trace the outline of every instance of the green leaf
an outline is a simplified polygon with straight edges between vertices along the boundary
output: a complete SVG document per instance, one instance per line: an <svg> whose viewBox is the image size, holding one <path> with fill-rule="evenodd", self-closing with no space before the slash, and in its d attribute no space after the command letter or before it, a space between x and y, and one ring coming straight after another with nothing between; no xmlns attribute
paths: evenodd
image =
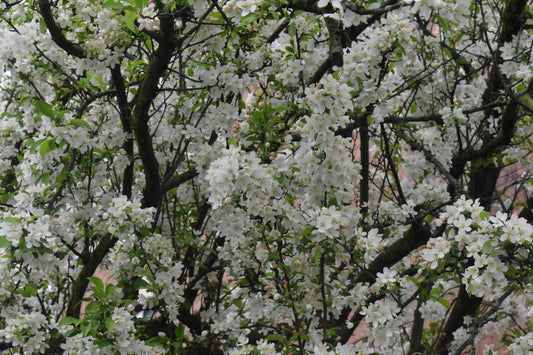
<svg viewBox="0 0 533 355"><path fill-rule="evenodd" d="M513 265L509 264L508 267L508 269L505 273L507 276L512 277L516 275L517 274L517 270Z"/></svg>
<svg viewBox="0 0 533 355"><path fill-rule="evenodd" d="M104 8L110 8L120 10L124 8L124 6L120 1L112 0L108 0L101 6Z"/></svg>
<svg viewBox="0 0 533 355"><path fill-rule="evenodd" d="M108 297L115 293L119 294L120 293L122 292L122 288L116 286L112 284L108 284L106 287L105 292Z"/></svg>
<svg viewBox="0 0 533 355"><path fill-rule="evenodd" d="M238 147L238 145L234 139L230 138L228 138L228 145L236 147Z"/></svg>
<svg viewBox="0 0 533 355"><path fill-rule="evenodd" d="M40 21L39 25L41 34L46 34L48 29L47 28L46 24L43 18L41 18Z"/></svg>
<svg viewBox="0 0 533 355"><path fill-rule="evenodd" d="M451 307L451 303L444 298L439 298L433 297L434 301L435 300L444 306L445 308L449 309Z"/></svg>
<svg viewBox="0 0 533 355"><path fill-rule="evenodd" d="M42 174L39 179L43 184L48 185L50 184L51 176L48 172L47 174Z"/></svg>
<svg viewBox="0 0 533 355"><path fill-rule="evenodd" d="M356 78L356 80L359 86L359 90L363 90L364 88L364 84L362 80L358 75Z"/></svg>
<svg viewBox="0 0 533 355"><path fill-rule="evenodd" d="M147 226L141 226L140 228L140 232L143 237L147 237L151 235L152 231L151 233L150 227L149 229Z"/></svg>
<svg viewBox="0 0 533 355"><path fill-rule="evenodd" d="M242 308L243 306L243 301L240 299L235 299L234 302L235 306L239 308Z"/></svg>
<svg viewBox="0 0 533 355"><path fill-rule="evenodd" d="M419 287L420 283L420 281L414 277L412 276L407 276L407 279L411 281L416 287Z"/></svg>
<svg viewBox="0 0 533 355"><path fill-rule="evenodd" d="M442 49L446 55L446 56L450 58L453 57L453 56L449 48L445 47L442 47Z"/></svg>
<svg viewBox="0 0 533 355"><path fill-rule="evenodd" d="M255 21L261 18L261 14L257 12L252 12L248 14L241 19L242 23L246 23Z"/></svg>
<svg viewBox="0 0 533 355"><path fill-rule="evenodd" d="M43 158L44 158L48 152L49 152L55 148L56 146L56 144L55 139L49 138L51 139L46 139L41 145L39 149L39 153L42 159Z"/></svg>
<svg viewBox="0 0 533 355"><path fill-rule="evenodd" d="M313 260L315 264L316 265L320 265L320 261L322 254L322 252L320 248L316 248L315 251L314 255Z"/></svg>
<svg viewBox="0 0 533 355"><path fill-rule="evenodd" d="M264 338L268 341L277 341L283 343L284 343L284 341L283 337L279 334L270 334Z"/></svg>
<svg viewBox="0 0 533 355"><path fill-rule="evenodd" d="M41 245L35 248L39 253L40 255L49 254L53 254L54 252L53 250L43 245Z"/></svg>
<svg viewBox="0 0 533 355"><path fill-rule="evenodd" d="M275 21L279 21L280 16L278 12L276 11L271 11L269 12L269 16L271 16Z"/></svg>
<svg viewBox="0 0 533 355"><path fill-rule="evenodd" d="M519 84L516 88L516 92L519 93L525 91L527 88L527 84L523 82Z"/></svg>
<svg viewBox="0 0 533 355"><path fill-rule="evenodd" d="M91 299L89 298L84 298L83 301L90 302L86 306L85 310L85 314L88 315L92 315L99 314L99 303L97 302L91 302L90 303Z"/></svg>
<svg viewBox="0 0 533 355"><path fill-rule="evenodd" d="M91 127L89 123L84 120L80 119L73 119L68 122L72 125L80 127L88 128L86 129L91 130Z"/></svg>
<svg viewBox="0 0 533 355"><path fill-rule="evenodd" d="M98 299L103 300L107 300L108 298L108 297L104 290L94 287L92 289L93 293L93 297L94 296ZM98 301L96 301L95 304L98 304Z"/></svg>
<svg viewBox="0 0 533 355"><path fill-rule="evenodd" d="M19 239L19 249L23 252L27 252L28 250L25 238L26 237L22 236Z"/></svg>
<svg viewBox="0 0 533 355"><path fill-rule="evenodd" d="M146 289L152 288L151 287L151 285L145 280L141 278L135 279L134 286L135 290Z"/></svg>
<svg viewBox="0 0 533 355"><path fill-rule="evenodd" d="M494 252L495 248L492 243L492 240L489 240L485 242L482 248L482 253L485 254L491 254Z"/></svg>
<svg viewBox="0 0 533 355"><path fill-rule="evenodd" d="M150 271L148 270L140 270L137 274L141 276L145 276L148 281L148 283L154 283L154 277Z"/></svg>
<svg viewBox="0 0 533 355"><path fill-rule="evenodd" d="M88 277L88 280L93 283L94 287L93 288L94 291L94 288L99 289L103 291L105 290L105 288L103 282L100 278L92 276L93 277Z"/></svg>
<svg viewBox="0 0 533 355"><path fill-rule="evenodd" d="M81 325L82 333L85 338L89 333L91 330L91 324L89 323L85 324L87 325L83 324Z"/></svg>
<svg viewBox="0 0 533 355"><path fill-rule="evenodd" d="M16 223L21 223L21 222L20 218L16 217L7 217L3 218L4 223L5 222Z"/></svg>
<svg viewBox="0 0 533 355"><path fill-rule="evenodd" d="M527 106L528 109L533 110L533 100L530 95L526 93L527 94L522 95L522 99L523 103Z"/></svg>
<svg viewBox="0 0 533 355"><path fill-rule="evenodd" d="M295 25L291 23L288 27L287 29L287 33L288 31L289 36L294 37L296 34L296 27Z"/></svg>
<svg viewBox="0 0 533 355"><path fill-rule="evenodd" d="M126 10L125 13L124 17L125 23L128 29L135 33L139 31L138 30L134 22L137 16L137 14L129 10Z"/></svg>
<svg viewBox="0 0 533 355"><path fill-rule="evenodd" d="M30 285L27 285L23 288L25 289L19 289L18 292L20 294L24 297L29 297L37 295L37 290L34 286Z"/></svg>
<svg viewBox="0 0 533 355"><path fill-rule="evenodd" d="M105 321L105 326L107 330L107 331L111 332L115 327L115 324L113 320L109 318L108 317Z"/></svg>
<svg viewBox="0 0 533 355"><path fill-rule="evenodd" d="M480 212L480 218L483 220L488 220L490 216L490 212L485 211L481 211L483 212Z"/></svg>
<svg viewBox="0 0 533 355"><path fill-rule="evenodd" d="M430 294L431 295L439 294L442 293L442 288L440 287L435 288L431 289Z"/></svg>
<svg viewBox="0 0 533 355"><path fill-rule="evenodd" d="M111 342L109 340L105 340L97 339L99 340L94 340L94 343L101 349L102 349L111 345Z"/></svg>
<svg viewBox="0 0 533 355"><path fill-rule="evenodd" d="M442 17L438 15L436 15L436 17L441 27L445 33L449 32L449 26L446 20Z"/></svg>
<svg viewBox="0 0 533 355"><path fill-rule="evenodd" d="M8 241L6 237L7 236L0 236L0 248L4 248L12 246L11 242Z"/></svg>
<svg viewBox="0 0 533 355"><path fill-rule="evenodd" d="M171 343L171 346L176 349L181 347L182 343L181 341L175 341Z"/></svg>
<svg viewBox="0 0 533 355"><path fill-rule="evenodd" d="M210 18L212 18L214 23L220 24L224 22L223 16L222 13L221 13L217 11L214 11L209 14Z"/></svg>
<svg viewBox="0 0 533 355"><path fill-rule="evenodd" d="M51 105L44 101L40 100L36 102L36 104L37 108L40 113L52 119L55 119L55 112Z"/></svg>
<svg viewBox="0 0 533 355"><path fill-rule="evenodd" d="M57 178L58 185L59 184L61 184L65 179L68 176L69 172L69 171L65 169L63 170L62 170Z"/></svg>
<svg viewBox="0 0 533 355"><path fill-rule="evenodd" d="M176 338L180 339L183 338L185 329L183 324L180 323L176 328L175 330L175 334Z"/></svg>
<svg viewBox="0 0 533 355"><path fill-rule="evenodd" d="M63 317L58 323L58 326L63 326L73 324L76 326L79 324L80 320L76 318L68 316Z"/></svg>
<svg viewBox="0 0 533 355"><path fill-rule="evenodd" d="M64 337L67 338L74 336L80 333L80 329L76 327L71 329L64 334Z"/></svg>

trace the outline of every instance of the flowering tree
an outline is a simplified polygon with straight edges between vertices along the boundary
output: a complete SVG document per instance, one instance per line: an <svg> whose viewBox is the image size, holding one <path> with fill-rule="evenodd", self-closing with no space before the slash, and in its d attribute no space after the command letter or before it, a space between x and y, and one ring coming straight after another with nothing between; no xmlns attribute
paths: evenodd
<svg viewBox="0 0 533 355"><path fill-rule="evenodd" d="M532 9L526 0L318 0L90 0L3 0L0 6L0 182L0 349L6 353L125 354L129 353L328 354L448 354L474 351L479 336L493 329L506 333L501 342L520 355L533 347L532 235L531 158L533 123ZM97 269L112 271L112 283L94 276Z"/></svg>

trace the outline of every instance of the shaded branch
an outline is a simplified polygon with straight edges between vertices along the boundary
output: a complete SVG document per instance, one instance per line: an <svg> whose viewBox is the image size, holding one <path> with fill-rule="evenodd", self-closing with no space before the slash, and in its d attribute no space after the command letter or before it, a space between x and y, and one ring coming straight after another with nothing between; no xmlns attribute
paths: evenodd
<svg viewBox="0 0 533 355"><path fill-rule="evenodd" d="M412 224L403 237L394 242L388 246L370 263L366 269L362 270L357 277L353 280L352 284L356 285L359 283L374 283L377 273L382 271L386 267L390 267L406 256L414 250L423 245L432 237L431 232L428 226L422 221L426 213L422 213L413 220ZM346 323L343 323L339 332L340 341L344 343L348 340L353 331L347 328ZM352 308L345 308L342 313L346 318L352 312ZM347 320L352 321L359 316L357 312ZM443 228L437 230L437 234L442 234Z"/></svg>
<svg viewBox="0 0 533 355"><path fill-rule="evenodd" d="M358 277L354 280L354 284L365 282L373 282L377 273L382 271L385 267L389 267L393 265L409 254L410 252L423 245L428 241L431 236L431 232L428 226L424 224L421 218L417 218L413 222L411 226L404 236L388 246L371 262L365 270L360 273Z"/></svg>
<svg viewBox="0 0 533 355"><path fill-rule="evenodd" d="M270 44L274 42L285 29L286 28L287 28L290 22L288 20L284 20L274 31L268 38L266 42Z"/></svg>
<svg viewBox="0 0 533 355"><path fill-rule="evenodd" d="M114 245L118 239L110 234L107 234L102 237L92 253L84 251L87 261L83 265L81 270L78 276L72 285L70 296L67 307L66 316L70 316L76 318L80 317L81 303L87 290L89 282L88 277L91 277L99 266L108 252Z"/></svg>
<svg viewBox="0 0 533 355"><path fill-rule="evenodd" d="M404 3L400 3L394 0L392 1L388 1L378 8L372 9L368 9L362 8L354 4L349 3L345 4L346 8L358 14L363 15L381 15L385 13L399 8L405 5Z"/></svg>
<svg viewBox="0 0 533 355"><path fill-rule="evenodd" d="M139 89L136 104L131 117L131 125L139 151L139 153L143 166L146 183L143 193L143 207L155 207L159 204L161 191L160 180L159 164L154 151L150 129L148 124L149 120L149 110L151 105L157 94L160 80L168 66L173 55L176 46L174 24L174 19L167 9L159 14L161 29L161 33L162 39L147 69L145 77Z"/></svg>
<svg viewBox="0 0 533 355"><path fill-rule="evenodd" d="M483 299L475 296L469 296L465 286L462 284L460 288L459 293L455 301L455 304L445 325L440 337L436 343L433 354L444 355L448 354L448 345L453 339L453 334L458 328L462 326L465 315L475 317L477 311Z"/></svg>
<svg viewBox="0 0 533 355"><path fill-rule="evenodd" d="M396 124L412 123L423 122L434 122L438 124L443 124L444 122L441 114L426 114L428 115L412 116L403 116L405 117L394 115L388 116L383 119L383 123ZM335 132L336 135L346 138L352 137L353 131L359 127L359 121L353 120L344 127L338 128ZM471 109L461 111L466 115L482 111L493 108L505 106L505 104L500 102L496 102Z"/></svg>
<svg viewBox="0 0 533 355"><path fill-rule="evenodd" d="M116 88L116 97L118 104L123 131L126 133L126 137L122 147L126 152L127 156L131 160L124 170L122 185L122 194L131 199L132 194L132 190L134 170L133 158L134 150L134 143L132 135L131 118L131 109L128 103L127 98L126 89L123 76L122 77L120 66L117 64L111 71L113 81Z"/></svg>
<svg viewBox="0 0 533 355"><path fill-rule="evenodd" d="M533 223L533 195L529 197L526 203L526 205L522 210L519 215L519 217L525 218L529 223Z"/></svg>
<svg viewBox="0 0 533 355"><path fill-rule="evenodd" d="M57 25L53 17L49 0L39 0L40 12L54 42L61 48L71 55L80 58L85 58L86 56L82 47L78 44L73 43L67 39L63 33L61 28Z"/></svg>
<svg viewBox="0 0 533 355"><path fill-rule="evenodd" d="M412 327L411 331L410 344L408 354L414 354L423 353L422 338L424 326L424 319L420 311L421 301L417 302L417 307L414 312L414 318Z"/></svg>
<svg viewBox="0 0 533 355"><path fill-rule="evenodd" d="M501 305L505 300L508 297L512 294L516 287L511 286L498 300L491 305L491 309L482 315L477 322L479 326L482 325L489 321L490 317L499 310ZM471 332L468 338L455 352L456 355L462 354L464 349L469 345L473 344L475 340L477 332Z"/></svg>
<svg viewBox="0 0 533 355"><path fill-rule="evenodd" d="M398 2L398 0L389 0L382 4L368 20L356 26L352 26L342 31L340 37L342 37L342 47L340 50L342 56L342 49L350 46L352 42L356 40L358 36L362 33L375 22L377 21L385 14L389 11L393 10ZM342 63L339 59L337 53L335 60L332 57L332 55L328 56L313 75L307 80L306 84L308 85L319 82L325 73L332 69L334 65L340 66ZM289 4L289 7L296 9L302 9L309 12L324 14L327 9L320 9L316 10L316 5L312 5L309 1L302 0L304 1L294 1Z"/></svg>
<svg viewBox="0 0 533 355"><path fill-rule="evenodd" d="M198 176L198 171L194 168L192 168L183 173L174 175L174 176L167 181L162 184L161 189L163 193L173 188L177 187L186 182L191 180L197 176Z"/></svg>

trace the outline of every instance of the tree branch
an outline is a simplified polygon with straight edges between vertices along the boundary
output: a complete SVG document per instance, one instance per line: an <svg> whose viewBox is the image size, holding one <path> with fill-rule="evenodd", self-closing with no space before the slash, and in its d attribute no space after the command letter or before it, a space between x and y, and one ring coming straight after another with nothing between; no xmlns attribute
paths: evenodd
<svg viewBox="0 0 533 355"><path fill-rule="evenodd" d="M174 25L174 19L167 9L159 14L161 30L161 40L157 49L149 65L144 79L139 89L136 103L131 118L131 125L139 151L139 153L143 166L146 182L143 194L143 207L155 207L159 205L161 192L160 179L159 164L155 155L150 129L148 125L149 119L149 109L158 92L159 84L160 79L166 70L174 52L176 46Z"/></svg>
<svg viewBox="0 0 533 355"><path fill-rule="evenodd" d="M63 33L61 28L57 25L54 19L51 11L50 2L47 0L39 0L40 13L49 31L54 42L61 48L71 55L80 58L85 58L86 56L82 47L78 44L73 43L68 40Z"/></svg>
<svg viewBox="0 0 533 355"><path fill-rule="evenodd" d="M66 316L70 316L76 318L80 317L81 303L83 299L89 283L88 277L92 276L101 263L104 258L117 241L118 239L110 234L105 234L100 240L93 252L88 255L87 261L83 266L77 278L72 285L71 292L67 307Z"/></svg>
<svg viewBox="0 0 533 355"><path fill-rule="evenodd" d="M407 231L404 236L388 246L370 263L366 269L362 270L353 282L353 286L359 283L373 283L378 272L380 272L386 267L390 267L406 256L414 250L423 245L432 237L431 232L428 226L424 224L423 219L426 213L422 213L414 219L410 227ZM343 322L339 334L341 342L345 343L351 335L352 331L346 327L346 322L341 318ZM347 317L353 309L347 308L341 313ZM437 230L437 234L442 234L443 228ZM348 320L351 321L357 317L357 313Z"/></svg>
<svg viewBox="0 0 533 355"><path fill-rule="evenodd" d="M374 23L380 19L382 15L395 8L394 5L398 3L398 0L389 0L382 4L375 12L368 21L360 23L359 25L351 27L343 31L341 35L342 39L342 47L345 48L351 45L352 42L356 40L358 36ZM306 83L308 85L319 82L325 73L329 71L335 65L339 66L343 64L340 62L337 53L335 61L332 55L328 56L313 75ZM324 13L324 9L318 9L323 11L316 12L315 7L310 5L308 1L292 1L290 7L297 9L299 8L309 12Z"/></svg>
<svg viewBox="0 0 533 355"><path fill-rule="evenodd" d="M134 143L132 135L131 118L131 109L129 103L128 105L126 90L124 79L121 73L120 65L116 64L111 70L112 78L117 91L115 96L117 100L119 108L120 118L124 133L126 133L126 137L122 147L125 150L130 162L124 170L122 185L122 194L130 198L132 194L133 177L134 171L133 155L134 151Z"/></svg>
<svg viewBox="0 0 533 355"><path fill-rule="evenodd" d="M183 183L189 181L199 175L195 168L191 168L185 172L180 174L175 175L167 181L162 184L161 189L163 193L171 189L179 186Z"/></svg>
<svg viewBox="0 0 533 355"><path fill-rule="evenodd" d="M420 311L421 301L417 302L417 307L414 312L414 318L412 327L411 332L410 345L409 349L408 354L414 354L423 353L423 347L421 342L423 333L424 325L424 319Z"/></svg>

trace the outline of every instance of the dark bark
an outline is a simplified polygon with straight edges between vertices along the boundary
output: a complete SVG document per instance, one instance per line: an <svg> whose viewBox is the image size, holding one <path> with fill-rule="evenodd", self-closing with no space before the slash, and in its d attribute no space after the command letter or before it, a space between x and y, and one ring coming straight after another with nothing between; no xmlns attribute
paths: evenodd
<svg viewBox="0 0 533 355"><path fill-rule="evenodd" d="M71 55L80 58L85 58L86 56L84 52L82 47L78 44L73 43L68 40L63 33L61 28L57 24L54 19L51 9L50 2L47 0L39 0L39 4L40 12L53 40L57 45Z"/></svg>
<svg viewBox="0 0 533 355"><path fill-rule="evenodd" d="M159 81L166 70L174 53L176 44L174 39L175 35L173 25L173 17L168 13L160 15L162 38L165 38L159 44L159 46L150 62L143 81L139 89L136 103L131 118L131 125L139 151L140 158L143 164L144 173L146 182L143 194L143 207L156 207L159 205L161 196L161 188L159 164L155 155L149 124L150 117L149 112L151 105L157 94L159 87Z"/></svg>
<svg viewBox="0 0 533 355"><path fill-rule="evenodd" d="M116 88L116 92L115 96L117 100L119 108L120 117L124 133L126 133L126 139L123 144L123 148L126 152L127 155L130 160L130 164L126 167L123 174L122 189L122 194L131 199L132 191L134 168L133 160L134 146L134 141L132 136L131 117L131 108L127 100L127 91L121 71L120 66L117 64L111 71L113 81Z"/></svg>
<svg viewBox="0 0 533 355"><path fill-rule="evenodd" d="M161 188L162 192L165 192L173 188L177 187L186 182L189 181L198 176L198 172L195 168L191 168L183 173L175 175L167 181L163 183Z"/></svg>
<svg viewBox="0 0 533 355"><path fill-rule="evenodd" d="M421 303L419 302L415 311L414 312L414 319L411 332L410 342L410 346L407 354L419 354L424 352L424 348L421 342L423 333L424 325L424 319L419 309Z"/></svg>
<svg viewBox="0 0 533 355"><path fill-rule="evenodd" d="M67 307L66 316L70 316L78 319L80 315L81 304L89 284L88 277L91 277L99 266L108 252L114 245L118 239L108 234L107 234L102 237L92 253L85 251L87 261L83 264L82 269L70 289L70 296Z"/></svg>
<svg viewBox="0 0 533 355"><path fill-rule="evenodd" d="M461 285L459 293L456 299L451 313L445 324L443 331L437 342L433 353L437 355L445 355L449 354L448 347L449 343L453 340L453 333L463 325L465 315L466 316L475 316L483 298L471 296L467 293L465 285Z"/></svg>
<svg viewBox="0 0 533 355"><path fill-rule="evenodd" d="M428 226L419 218L414 221L409 229L404 236L384 249L369 265L366 269L362 271L354 281L354 284L365 282L373 282L377 273L382 271L386 267L390 267L414 250L427 242L431 236L431 232Z"/></svg>
<svg viewBox="0 0 533 355"><path fill-rule="evenodd" d="M528 222L533 223L533 195L529 197L526 203L526 205L522 210L519 215L519 217L525 218Z"/></svg>

